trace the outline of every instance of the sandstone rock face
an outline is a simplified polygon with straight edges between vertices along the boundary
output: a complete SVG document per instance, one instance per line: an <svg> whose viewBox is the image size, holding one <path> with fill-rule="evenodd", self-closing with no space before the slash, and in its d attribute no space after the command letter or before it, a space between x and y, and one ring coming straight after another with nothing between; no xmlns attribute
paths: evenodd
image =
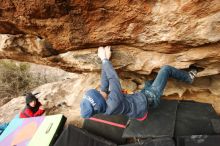
<svg viewBox="0 0 220 146"><path fill-rule="evenodd" d="M178 43L180 48L185 46L196 46L218 42L220 38L219 29L220 5L218 0L210 0L206 1L200 0L174 0L158 1L150 0L146 1L122 0L104 0L100 1L80 0L63 1L57 0L38 0L34 1L18 0L11 1L5 0L1 0L0 9L1 10L0 17L1 18L0 25L1 27L0 32L3 33L16 34L20 33L36 35L48 40L56 50L62 51L75 49L96 47L97 45L112 44L125 44L140 47L146 50L157 50L160 45L155 47L149 45L154 43L159 44L165 43L164 45L175 51L179 51L176 47L171 45ZM163 47L165 52L168 50ZM170 45L166 45L167 41Z"/></svg>
<svg viewBox="0 0 220 146"><path fill-rule="evenodd" d="M17 0L12 1L2 0L0 4L0 34L0 58L10 58L23 61L27 61L54 66L60 67L72 72L77 72L94 71L99 69L99 61L95 55L97 46L104 45L112 45L114 50L113 59L114 65L125 70L146 74L150 74L152 70L157 69L165 64L173 65L179 68L186 68L191 64L196 64L205 68L204 72L199 75L203 76L210 75L219 73L219 58L220 22L220 4L218 0L208 0L210 1L194 0L142 1L126 0L118 1L114 0L92 1L84 0L80 1L38 0L32 2Z"/></svg>
<svg viewBox="0 0 220 146"><path fill-rule="evenodd" d="M98 46L111 45L113 52L111 61L120 74L121 79L129 79L129 82L124 82L133 90L140 89L144 80L153 77L160 67L167 64L183 69L188 68L192 63L205 69L197 75L199 76L193 85L187 85L171 80L168 84L165 94L166 98L173 98L194 100L211 103L220 114L220 89L219 91L220 79L220 5L219 0L160 0L156 1L152 0L142 0L138 1L132 0L96 0L92 1L88 0L73 0L69 1L51 0L38 0L32 1L22 0L0 0L0 58L7 58L16 60L32 62L61 68L68 71L82 73L89 72L88 78L82 79L78 79L72 82L82 82L81 89L68 87L70 91L64 91L70 94L74 94L81 97L83 91L89 84L84 83L93 80L94 72L100 72L100 61L96 55ZM79 100L74 100L70 101L78 104ZM94 81L98 81L98 77L94 77ZM92 83L91 86L98 86ZM63 100L67 99L66 94Z"/></svg>

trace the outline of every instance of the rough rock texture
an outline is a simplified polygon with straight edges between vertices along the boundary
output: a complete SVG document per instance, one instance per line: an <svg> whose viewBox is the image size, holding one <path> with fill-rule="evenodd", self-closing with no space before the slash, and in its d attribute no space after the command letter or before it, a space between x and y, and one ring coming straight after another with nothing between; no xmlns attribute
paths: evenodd
<svg viewBox="0 0 220 146"><path fill-rule="evenodd" d="M164 45L179 52L173 44L177 43L184 48L187 46L196 46L218 42L220 37L219 31L220 4L218 0L162 0L158 1L152 0L143 0L139 1L131 0L96 0L92 1L88 0L68 0L63 1L59 0L37 0L33 1L21 0L15 0L11 1L5 0L1 0L0 9L1 27L0 32L3 33L16 34L20 33L27 34L32 34L48 40L53 46L57 50L61 52L82 48L88 48L95 47L102 44L124 44L138 46L147 50L155 50L162 47L154 47L148 45L154 43L158 44L165 43ZM163 47L166 53L167 49ZM166 44L168 42L170 45Z"/></svg>
<svg viewBox="0 0 220 146"><path fill-rule="evenodd" d="M100 70L100 62L96 54L98 45L109 45L113 46L113 53L112 60L113 64L121 74L121 78L128 79L136 78L135 83L139 80L143 81L142 75L153 77L160 67L167 64L183 69L188 68L192 63L205 69L197 75L200 76L193 85L187 85L174 81L169 82L165 95L169 98L190 99L211 103L220 114L220 90L219 92L220 79L220 4L219 0L141 0L137 1L133 0L62 0L37 0L33 1L21 0L0 0L0 58L8 58L16 60L32 62L61 68L71 72L96 72ZM87 84L82 82L81 88L87 88ZM67 92L76 92L74 90ZM141 86L140 82L137 87Z"/></svg>
<svg viewBox="0 0 220 146"><path fill-rule="evenodd" d="M186 68L191 64L197 64L207 69L201 75L219 74L219 60L220 20L220 5L219 0L160 0L162 1L146 0L137 1L131 0L97 0L93 1L87 0L74 0L70 1L50 0L37 0L33 1L19 0L10 1L6 0L1 0L0 5L0 33L9 35L0 35L0 58L9 58L34 62L63 68L69 71L93 71L99 69L98 60L95 54L97 46L102 45L112 45L115 51L113 58L114 65L129 71L135 71L139 73L150 74L152 70L157 69L165 64L170 64L180 68Z"/></svg>

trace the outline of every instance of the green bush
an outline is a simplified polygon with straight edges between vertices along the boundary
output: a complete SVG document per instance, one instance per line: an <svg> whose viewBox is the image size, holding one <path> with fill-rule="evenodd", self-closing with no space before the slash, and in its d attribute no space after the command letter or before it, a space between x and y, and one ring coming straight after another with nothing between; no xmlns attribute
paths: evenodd
<svg viewBox="0 0 220 146"><path fill-rule="evenodd" d="M13 61L7 60L0 60L0 98L11 98L16 97L25 93L32 90L34 88L47 82L47 80L46 79L41 77L42 76L32 76L32 74L30 72L30 65L26 63L17 63Z"/></svg>

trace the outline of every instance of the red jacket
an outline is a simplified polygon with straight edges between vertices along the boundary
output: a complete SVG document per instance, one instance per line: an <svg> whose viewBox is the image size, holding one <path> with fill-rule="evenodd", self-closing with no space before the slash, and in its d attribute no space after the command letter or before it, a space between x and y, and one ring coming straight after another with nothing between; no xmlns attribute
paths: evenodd
<svg viewBox="0 0 220 146"><path fill-rule="evenodd" d="M21 118L25 118L34 117L40 116L46 111L39 108L41 106L38 106L38 108L36 112L32 111L30 108L26 107L25 108L22 112L21 112L19 117ZM41 105L41 104L39 101L40 105Z"/></svg>

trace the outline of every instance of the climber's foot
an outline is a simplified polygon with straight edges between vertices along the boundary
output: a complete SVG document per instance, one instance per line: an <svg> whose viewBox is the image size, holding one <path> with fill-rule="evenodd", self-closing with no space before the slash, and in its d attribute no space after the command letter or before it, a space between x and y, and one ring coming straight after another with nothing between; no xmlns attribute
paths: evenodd
<svg viewBox="0 0 220 146"><path fill-rule="evenodd" d="M197 73L203 71L201 70L205 70L203 68L195 66L196 65L190 65L189 70L189 74L192 80L194 80L195 76L196 78Z"/></svg>

